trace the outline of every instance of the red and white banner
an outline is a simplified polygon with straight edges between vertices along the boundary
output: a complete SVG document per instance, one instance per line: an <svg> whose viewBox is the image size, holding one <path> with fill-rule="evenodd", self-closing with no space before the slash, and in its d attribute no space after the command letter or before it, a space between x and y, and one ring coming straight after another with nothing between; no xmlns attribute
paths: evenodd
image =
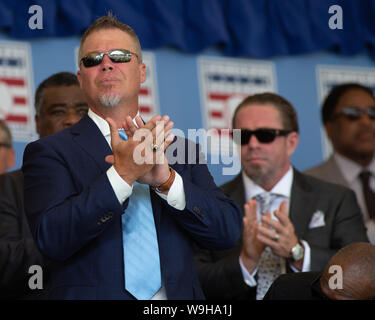
<svg viewBox="0 0 375 320"><path fill-rule="evenodd" d="M139 111L141 116L143 120L147 122L149 120L155 115L159 114L158 92L155 61L154 54L150 52L142 52L143 62L146 66L146 80L141 86L139 97Z"/></svg>
<svg viewBox="0 0 375 320"><path fill-rule="evenodd" d="M231 129L232 118L234 111L240 102L246 97L256 93L276 91L276 81L274 64L272 62L246 59L225 58L217 57L201 57L198 62L200 86L202 114L205 121L206 130L215 129L211 132L217 132L218 137L213 141L218 139L223 129ZM220 148L218 141L212 143L217 146L210 150L218 153Z"/></svg>
<svg viewBox="0 0 375 320"><path fill-rule="evenodd" d="M0 118L5 120L10 128L15 141L30 141L35 138L35 131L32 86L32 74L31 53L29 45L23 42L8 42L0 41Z"/></svg>

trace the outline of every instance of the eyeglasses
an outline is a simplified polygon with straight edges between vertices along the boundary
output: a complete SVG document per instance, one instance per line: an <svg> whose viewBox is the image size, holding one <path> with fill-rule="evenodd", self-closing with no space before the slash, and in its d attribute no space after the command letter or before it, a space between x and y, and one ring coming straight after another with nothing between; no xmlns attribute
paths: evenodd
<svg viewBox="0 0 375 320"><path fill-rule="evenodd" d="M235 143L243 145L249 144L248 143L252 135L254 134L259 142L262 143L270 143L274 141L276 137L281 136L285 136L292 132L292 130L275 129L265 128L261 128L256 130L240 129L240 141L238 141L238 137L237 135L233 135L233 130L231 133Z"/></svg>
<svg viewBox="0 0 375 320"><path fill-rule="evenodd" d="M126 63L131 61L132 54L133 55L135 55L138 60L138 55L135 53L125 49L116 49L101 53L99 52L92 52L83 57L80 61L81 64L81 61L86 68L96 66L102 63L105 54L109 57L112 62L117 63Z"/></svg>
<svg viewBox="0 0 375 320"><path fill-rule="evenodd" d="M0 142L0 147L11 148L11 145L7 143Z"/></svg>
<svg viewBox="0 0 375 320"><path fill-rule="evenodd" d="M353 107L349 106L347 107L343 107L340 112L336 113L333 117L333 119L335 119L341 116L343 116L347 119L351 121L355 121L359 120L362 116L362 114L366 114L371 120L375 120L375 107L368 107L365 109L360 109L356 107Z"/></svg>

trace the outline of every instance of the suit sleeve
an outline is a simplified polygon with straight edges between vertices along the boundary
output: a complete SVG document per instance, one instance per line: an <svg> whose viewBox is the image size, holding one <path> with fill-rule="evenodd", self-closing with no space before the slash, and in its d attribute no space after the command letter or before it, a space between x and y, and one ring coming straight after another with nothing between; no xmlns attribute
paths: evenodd
<svg viewBox="0 0 375 320"><path fill-rule="evenodd" d="M366 233L366 229L363 222L363 218L355 196L354 192L345 188L345 191L341 193L336 207L332 202L334 212L331 219L328 223L332 224L332 230L330 234L330 248L325 248L309 243L311 250L311 271L317 271L322 270L331 257L340 249L354 242L369 242Z"/></svg>
<svg viewBox="0 0 375 320"><path fill-rule="evenodd" d="M78 182L71 167L55 148L41 139L28 145L25 150L23 163L25 208L33 236L41 252L51 259L62 261L73 255L81 248L104 231L114 220L115 215L121 215L124 209L117 199L106 174L98 169L98 174L89 184L83 185ZM85 170L81 170L83 176ZM80 177L81 181L86 177Z"/></svg>
<svg viewBox="0 0 375 320"><path fill-rule="evenodd" d="M195 257L199 278L206 298L210 300L253 300L256 292L256 287L249 287L244 281L239 263L239 253L240 247L219 252L203 249L196 246L195 249Z"/></svg>
<svg viewBox="0 0 375 320"><path fill-rule="evenodd" d="M242 216L240 210L234 201L225 196L220 188L216 186L204 160L202 160L202 155L199 151L199 146L194 145L196 157L190 165L177 165L176 169L182 177L186 202L186 207L184 211L177 210L169 205L169 210L177 221L201 247L212 249L225 249L235 246L242 230Z"/></svg>
<svg viewBox="0 0 375 320"><path fill-rule="evenodd" d="M0 296L7 298L11 298L14 292L16 298L22 294L24 289L27 285L29 276L28 270L31 265L39 265L43 267L46 263L45 259L41 255L30 233L23 207L22 189L23 185L16 180L9 174L4 174L0 180L0 289Z"/></svg>

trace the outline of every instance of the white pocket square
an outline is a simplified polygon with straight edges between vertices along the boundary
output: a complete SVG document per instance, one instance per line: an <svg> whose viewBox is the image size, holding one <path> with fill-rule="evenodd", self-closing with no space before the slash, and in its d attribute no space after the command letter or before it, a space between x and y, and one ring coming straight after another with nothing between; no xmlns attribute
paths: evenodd
<svg viewBox="0 0 375 320"><path fill-rule="evenodd" d="M324 212L321 211L321 210L317 210L312 216L309 226L310 229L319 227L324 226L325 226L325 217Z"/></svg>

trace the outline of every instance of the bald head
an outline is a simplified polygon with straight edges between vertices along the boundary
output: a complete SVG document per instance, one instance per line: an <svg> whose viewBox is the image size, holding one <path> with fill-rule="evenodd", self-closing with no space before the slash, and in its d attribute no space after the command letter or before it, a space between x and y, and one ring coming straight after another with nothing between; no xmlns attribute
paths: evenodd
<svg viewBox="0 0 375 320"><path fill-rule="evenodd" d="M368 243L358 242L347 246L338 251L330 260L323 272L320 282L322 290L328 298L336 300L366 300L375 297L375 246ZM337 266L341 267L342 273L342 289L336 288L330 288L330 278L334 276L330 270L332 266Z"/></svg>

